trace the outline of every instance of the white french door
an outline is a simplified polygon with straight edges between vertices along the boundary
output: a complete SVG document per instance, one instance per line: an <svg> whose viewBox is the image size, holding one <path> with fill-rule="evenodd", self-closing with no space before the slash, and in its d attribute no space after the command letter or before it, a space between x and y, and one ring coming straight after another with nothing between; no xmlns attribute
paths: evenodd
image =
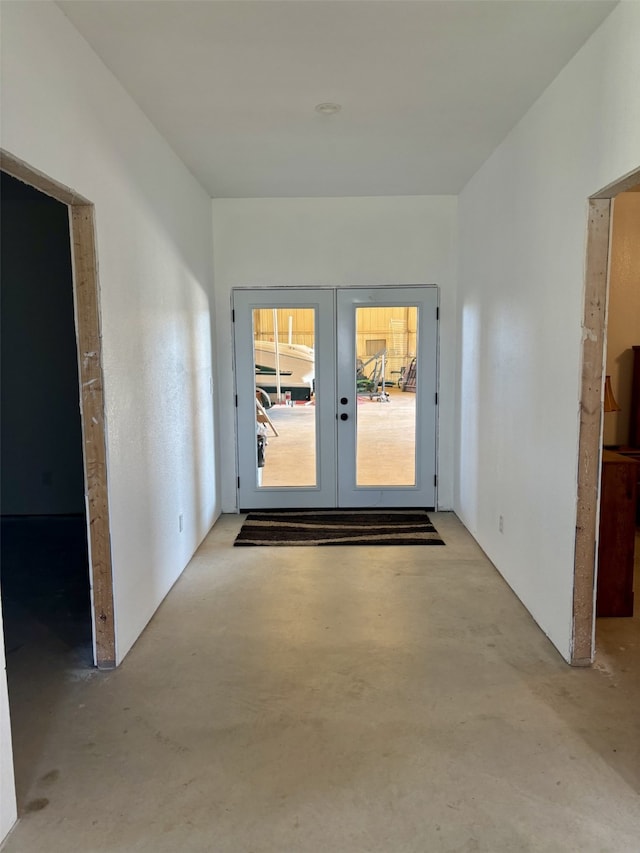
<svg viewBox="0 0 640 853"><path fill-rule="evenodd" d="M438 289L434 286L398 287L325 289L295 288L236 290L233 294L237 421L238 503L240 509L436 506L436 469Z"/></svg>

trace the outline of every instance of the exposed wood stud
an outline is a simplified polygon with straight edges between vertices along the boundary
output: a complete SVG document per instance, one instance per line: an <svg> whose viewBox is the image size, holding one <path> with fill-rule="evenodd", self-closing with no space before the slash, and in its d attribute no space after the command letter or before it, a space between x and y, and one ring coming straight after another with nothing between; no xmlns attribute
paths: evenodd
<svg viewBox="0 0 640 853"><path fill-rule="evenodd" d="M95 250L94 209L92 205L73 205L71 209L76 317L78 342L85 477L89 524L89 541L91 558L97 661L99 667L106 668L115 666L115 639L107 485L103 381L101 358L101 338L97 280L97 262Z"/></svg>
<svg viewBox="0 0 640 853"><path fill-rule="evenodd" d="M586 665L593 659L593 639L596 548L601 447L601 397L602 393L608 266L611 199L590 199L589 204L583 337L582 385L580 409L580 426L573 610L571 661L574 665Z"/></svg>
<svg viewBox="0 0 640 853"><path fill-rule="evenodd" d="M0 169L15 178L34 187L45 194L67 205L82 204L88 204L87 200L67 187L52 180L39 171L35 170L19 159L5 151L0 151Z"/></svg>
<svg viewBox="0 0 640 853"><path fill-rule="evenodd" d="M640 182L640 170L635 170L628 174L623 178L607 186L597 193L591 196L591 199L611 199L620 193L628 191L637 186Z"/></svg>

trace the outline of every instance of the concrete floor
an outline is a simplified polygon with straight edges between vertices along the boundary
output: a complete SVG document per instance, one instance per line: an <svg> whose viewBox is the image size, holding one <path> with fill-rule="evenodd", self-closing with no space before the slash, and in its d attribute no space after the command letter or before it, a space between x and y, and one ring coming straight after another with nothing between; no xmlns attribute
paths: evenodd
<svg viewBox="0 0 640 853"><path fill-rule="evenodd" d="M232 549L241 518L225 515L215 527L122 666L109 674L85 670L61 649L25 645L11 656L11 694L21 818L2 853L138 853L321 853L446 853L461 852L631 853L640 849L640 620L623 620L593 669L570 669L559 657L453 514L441 513L433 519L448 545L444 548L390 547Z"/></svg>

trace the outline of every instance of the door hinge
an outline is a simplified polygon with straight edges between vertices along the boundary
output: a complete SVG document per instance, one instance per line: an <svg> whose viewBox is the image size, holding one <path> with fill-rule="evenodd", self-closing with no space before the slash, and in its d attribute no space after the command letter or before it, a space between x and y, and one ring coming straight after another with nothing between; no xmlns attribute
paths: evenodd
<svg viewBox="0 0 640 853"><path fill-rule="evenodd" d="M437 475L438 474L434 475L434 487L437 487Z"/></svg>
<svg viewBox="0 0 640 853"><path fill-rule="evenodd" d="M436 391L435 396L435 404L437 407L438 403L438 394Z"/></svg>
<svg viewBox="0 0 640 853"><path fill-rule="evenodd" d="M440 309L438 306L436 309L436 319L439 320L440 318Z"/></svg>
<svg viewBox="0 0 640 853"><path fill-rule="evenodd" d="M238 477L237 480L237 486L239 490L240 487L240 477Z"/></svg>
<svg viewBox="0 0 640 853"><path fill-rule="evenodd" d="M235 322L235 309L232 309L232 322Z"/></svg>
<svg viewBox="0 0 640 853"><path fill-rule="evenodd" d="M238 396L236 393L235 398L235 406L237 409L238 405Z"/></svg>

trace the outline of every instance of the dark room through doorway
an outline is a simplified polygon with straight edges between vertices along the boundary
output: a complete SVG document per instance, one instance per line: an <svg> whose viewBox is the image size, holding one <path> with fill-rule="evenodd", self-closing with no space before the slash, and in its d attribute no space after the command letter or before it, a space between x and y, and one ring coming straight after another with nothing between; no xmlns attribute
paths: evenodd
<svg viewBox="0 0 640 853"><path fill-rule="evenodd" d="M0 573L5 643L18 792L20 787L19 768L24 719L22 708L32 692L37 700L37 674L44 665L52 669L89 668L93 665L91 608L80 401L69 217L69 207L2 172L1 179L2 218L1 223L1 518Z"/></svg>

